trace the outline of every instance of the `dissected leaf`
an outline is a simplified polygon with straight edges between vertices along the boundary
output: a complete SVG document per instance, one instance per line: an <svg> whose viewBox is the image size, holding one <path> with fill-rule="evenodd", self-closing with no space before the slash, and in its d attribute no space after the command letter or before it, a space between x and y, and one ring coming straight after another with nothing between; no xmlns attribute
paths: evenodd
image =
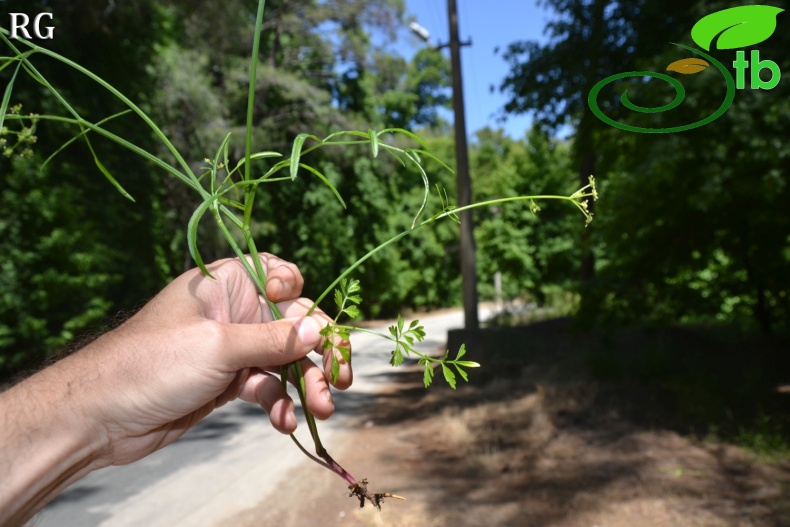
<svg viewBox="0 0 790 527"><path fill-rule="evenodd" d="M391 365L396 367L402 364L404 359L402 354L400 351L399 347L395 346L397 347L390 353L392 354L390 362Z"/></svg>
<svg viewBox="0 0 790 527"><path fill-rule="evenodd" d="M705 70L710 64L706 61L702 59L692 57L675 61L668 65L666 69L669 71L674 71L683 74L694 74Z"/></svg>
<svg viewBox="0 0 790 527"><path fill-rule="evenodd" d="M462 357L466 354L466 351L465 344L462 344L458 351L457 355L456 356L456 361Z"/></svg>
<svg viewBox="0 0 790 527"><path fill-rule="evenodd" d="M331 363L331 375L330 375L332 383L336 383L339 377L339 361L333 353Z"/></svg>
<svg viewBox="0 0 790 527"><path fill-rule="evenodd" d="M340 353L342 358L346 361L346 363L350 362L351 358L351 351L349 347L345 346L339 346L336 348Z"/></svg>
<svg viewBox="0 0 790 527"><path fill-rule="evenodd" d="M424 363L424 385L426 389L431 385L433 378L434 373L432 365L429 363Z"/></svg>
<svg viewBox="0 0 790 527"><path fill-rule="evenodd" d="M351 279L348 286L347 291L349 294L353 293L358 292L362 289L361 288L359 280L353 279Z"/></svg>
<svg viewBox="0 0 790 527"><path fill-rule="evenodd" d="M456 364L456 369L461 377L462 377L464 381L468 382L468 376L466 372L460 367Z"/></svg>
<svg viewBox="0 0 790 527"><path fill-rule="evenodd" d="M758 44L769 38L774 32L776 28L776 16L785 9L764 5L747 5L726 9L709 14L698 21L692 28L691 35L695 43L709 52L714 40L717 36L716 49L732 49L751 46Z"/></svg>
<svg viewBox="0 0 790 527"><path fill-rule="evenodd" d="M441 365L445 379L452 389L456 389L456 379L455 375L452 371L446 364L442 363Z"/></svg>

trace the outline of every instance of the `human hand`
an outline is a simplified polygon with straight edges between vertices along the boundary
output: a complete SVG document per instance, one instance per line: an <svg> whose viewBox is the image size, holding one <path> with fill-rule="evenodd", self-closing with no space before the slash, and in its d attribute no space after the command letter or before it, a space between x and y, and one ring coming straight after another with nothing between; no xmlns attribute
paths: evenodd
<svg viewBox="0 0 790 527"><path fill-rule="evenodd" d="M286 319L274 322L269 308L238 259L223 260L207 266L215 280L205 276L196 269L179 276L127 322L68 359L72 367L81 368L82 385L90 392L84 403L88 417L101 424L106 437L104 454L107 464L125 464L136 460L172 442L216 408L236 398L259 404L268 414L274 429L290 434L296 427L294 405L278 378L268 373L296 360L301 360L306 382L307 405L316 418L327 419L334 410L328 382L331 366L328 354L323 359L323 371L304 355L312 351L322 352L319 330L331 319L317 310L309 317L304 317L312 302L299 298L304 282L297 267L272 255L262 254L260 258L267 275L266 294L277 305ZM351 367L341 360L341 371L335 386L343 390L352 383Z"/></svg>

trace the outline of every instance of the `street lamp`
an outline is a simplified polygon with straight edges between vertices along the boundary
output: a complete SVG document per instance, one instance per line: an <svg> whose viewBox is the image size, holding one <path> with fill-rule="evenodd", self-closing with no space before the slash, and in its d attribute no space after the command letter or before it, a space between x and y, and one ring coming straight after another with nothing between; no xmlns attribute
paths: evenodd
<svg viewBox="0 0 790 527"><path fill-rule="evenodd" d="M418 23L413 21L409 23L409 28L413 34L414 34L424 42L428 44L430 37L430 32L425 28Z"/></svg>

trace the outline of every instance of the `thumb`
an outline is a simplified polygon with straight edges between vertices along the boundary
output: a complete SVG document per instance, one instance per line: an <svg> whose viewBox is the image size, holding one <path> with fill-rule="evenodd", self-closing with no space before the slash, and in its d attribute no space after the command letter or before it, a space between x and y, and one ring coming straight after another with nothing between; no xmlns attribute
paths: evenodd
<svg viewBox="0 0 790 527"><path fill-rule="evenodd" d="M320 331L324 322L311 316L254 324L225 324L225 336L221 354L228 368L232 371L253 367L262 368L281 366L302 358L317 347L321 341Z"/></svg>

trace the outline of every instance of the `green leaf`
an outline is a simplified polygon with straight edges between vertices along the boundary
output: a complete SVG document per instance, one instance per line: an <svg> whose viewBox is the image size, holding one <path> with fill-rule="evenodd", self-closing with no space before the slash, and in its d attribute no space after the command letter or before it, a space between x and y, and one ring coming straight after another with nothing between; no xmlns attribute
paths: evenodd
<svg viewBox="0 0 790 527"><path fill-rule="evenodd" d="M427 362L423 365L425 366L424 373L424 385L427 389L431 384L433 379L434 373L431 363Z"/></svg>
<svg viewBox="0 0 790 527"><path fill-rule="evenodd" d="M357 304L361 303L362 299L359 295L353 295L347 297L347 301Z"/></svg>
<svg viewBox="0 0 790 527"><path fill-rule="evenodd" d="M421 155L432 159L452 174L455 174L455 170L442 160L426 150L416 149L412 151L418 152Z"/></svg>
<svg viewBox="0 0 790 527"><path fill-rule="evenodd" d="M399 314L398 315L397 325L398 327L398 333L402 333L404 325L404 321L403 317Z"/></svg>
<svg viewBox="0 0 790 527"><path fill-rule="evenodd" d="M92 155L95 164L100 171L111 184L125 197L134 203L135 200L121 185L111 174L107 168L100 161L90 141L86 135L85 137L85 141Z"/></svg>
<svg viewBox="0 0 790 527"><path fill-rule="evenodd" d="M188 248L191 256L202 272L209 277L214 278L207 269L197 248L197 233L200 220L211 205L215 200L217 196L212 196L199 205L190 218L187 228L187 236Z"/></svg>
<svg viewBox="0 0 790 527"><path fill-rule="evenodd" d="M396 367L402 364L404 359L399 347L395 346L397 347L391 352L391 357L390 364Z"/></svg>
<svg viewBox="0 0 790 527"><path fill-rule="evenodd" d="M731 49L751 46L763 42L773 34L776 28L776 16L785 9L764 5L745 5L717 11L702 18L692 27L691 36L695 43L709 52L714 39L718 36L716 44L716 49Z"/></svg>
<svg viewBox="0 0 790 527"><path fill-rule="evenodd" d="M401 128L391 128L380 131L380 134L387 133L393 133L391 134L399 133L407 136L419 143L423 148L427 149L429 148L423 139L408 130Z"/></svg>
<svg viewBox="0 0 790 527"><path fill-rule="evenodd" d="M462 377L464 381L468 382L468 377L466 372L460 367L456 364L455 365L456 369L461 377Z"/></svg>
<svg viewBox="0 0 790 527"><path fill-rule="evenodd" d="M453 363L457 364L457 365L469 368L475 368L480 367L480 364L476 362L470 361L453 361Z"/></svg>
<svg viewBox="0 0 790 527"><path fill-rule="evenodd" d="M305 139L311 138L319 142L321 141L312 134L302 133L297 136L294 140L290 160L290 174L292 181L296 178L298 169L300 162L301 153Z"/></svg>
<svg viewBox="0 0 790 527"><path fill-rule="evenodd" d="M336 356L332 353L331 368L331 375L330 375L332 383L338 382L339 374L339 361Z"/></svg>
<svg viewBox="0 0 790 527"><path fill-rule="evenodd" d="M458 351L457 355L456 356L456 361L462 357L466 354L466 351L465 344L462 344Z"/></svg>
<svg viewBox="0 0 790 527"><path fill-rule="evenodd" d="M82 123L88 126L128 148L149 159L163 167L193 188L198 191L199 185L188 164L162 131L147 114L119 91L100 77L78 64L64 57L45 48L36 48L35 51L51 57L71 67L87 76L106 89L140 117L148 125L176 159L184 170L184 175L155 156L110 133L88 123ZM59 92L42 78L32 65L26 59L25 67L34 78L45 85L64 107L68 111L79 121L82 121L77 112L68 103ZM3 39L12 49L16 50L4 36Z"/></svg>
<svg viewBox="0 0 790 527"><path fill-rule="evenodd" d="M5 116L7 112L14 83L22 63L21 61L17 66L7 86L3 95L2 101L0 104L0 129L3 127Z"/></svg>
<svg viewBox="0 0 790 527"><path fill-rule="evenodd" d="M82 130L79 134L71 138L65 142L46 159L42 164L42 168L46 166L61 152L72 143L80 138L92 130ZM95 127L101 125L111 120L129 113L133 110L128 110L128 109L112 115L95 123ZM2 127L2 117L0 114L0 127Z"/></svg>
<svg viewBox="0 0 790 527"><path fill-rule="evenodd" d="M326 185L327 185L343 207L345 209L347 208L346 204L339 192L333 184L321 173L315 168L310 166L303 163L299 163L299 166L307 170L316 176ZM292 169L292 175L294 172Z"/></svg>
<svg viewBox="0 0 790 527"><path fill-rule="evenodd" d="M351 318L356 318L358 317L360 313L359 309L355 306L351 305L343 311Z"/></svg>
<svg viewBox="0 0 790 527"><path fill-rule="evenodd" d="M371 153L373 158L377 158L379 149L378 134L371 129L368 130L369 140L370 138Z"/></svg>
<svg viewBox="0 0 790 527"><path fill-rule="evenodd" d="M342 296L341 291L336 289L334 292L334 301L338 309L342 309L343 304L343 300Z"/></svg>
<svg viewBox="0 0 790 527"><path fill-rule="evenodd" d="M449 367L443 363L441 365L445 379L452 389L456 389L456 379L455 375Z"/></svg>
<svg viewBox="0 0 790 527"><path fill-rule="evenodd" d="M263 151L254 153L250 156L250 160L273 157L282 157L281 153L270 151ZM246 160L245 158L241 158L236 165L233 171L238 170L241 166L245 164Z"/></svg>
<svg viewBox="0 0 790 527"><path fill-rule="evenodd" d="M343 346L338 346L336 349L339 351L342 357L347 363L350 362L351 358L351 351L349 347Z"/></svg>

